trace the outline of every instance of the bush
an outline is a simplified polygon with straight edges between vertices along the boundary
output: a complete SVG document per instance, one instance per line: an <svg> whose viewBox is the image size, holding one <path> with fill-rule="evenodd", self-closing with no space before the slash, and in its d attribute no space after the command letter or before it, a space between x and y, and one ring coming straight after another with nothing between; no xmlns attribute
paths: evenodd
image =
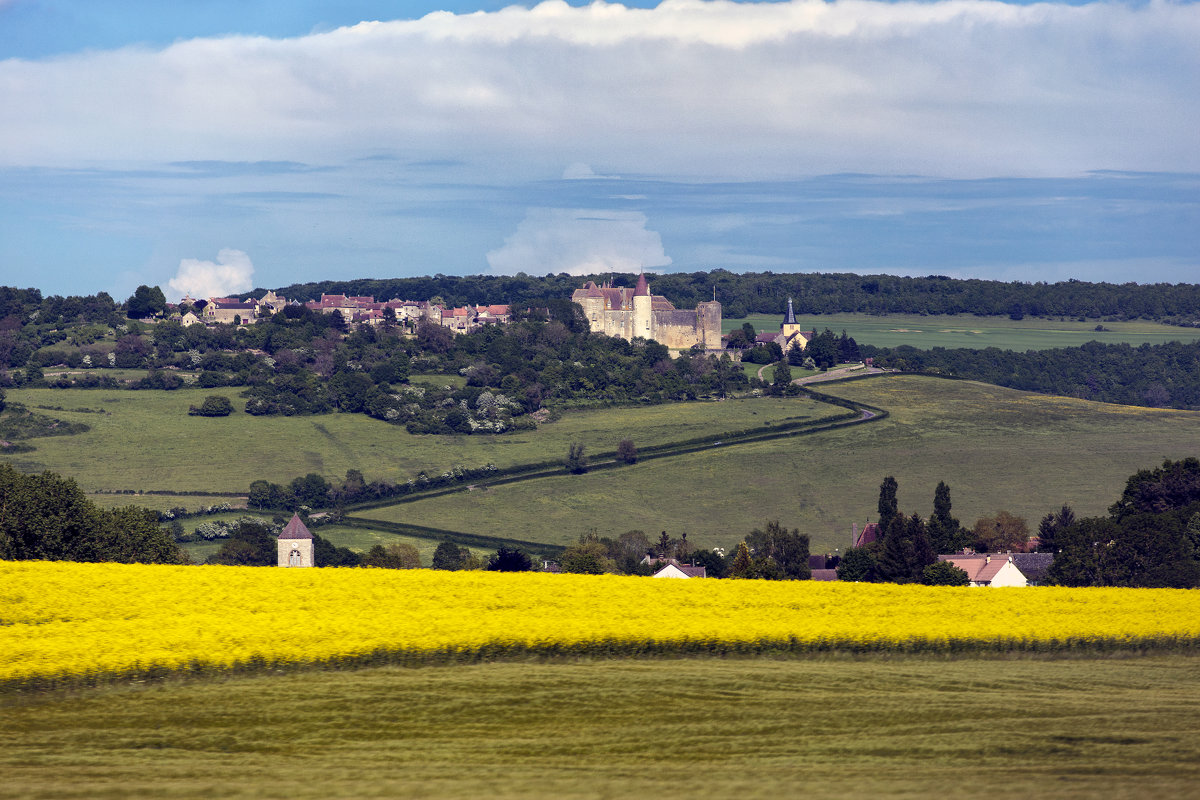
<svg viewBox="0 0 1200 800"><path fill-rule="evenodd" d="M190 406L188 415L210 417L227 416L232 413L233 408L232 403L229 398L221 396L208 396L201 405L200 407Z"/></svg>

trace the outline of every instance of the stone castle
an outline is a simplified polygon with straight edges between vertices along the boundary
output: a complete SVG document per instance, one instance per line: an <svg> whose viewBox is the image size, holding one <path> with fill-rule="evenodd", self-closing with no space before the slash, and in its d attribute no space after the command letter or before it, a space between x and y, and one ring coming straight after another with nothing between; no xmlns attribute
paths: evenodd
<svg viewBox="0 0 1200 800"><path fill-rule="evenodd" d="M614 287L609 284L598 286L591 281L573 292L571 299L582 307L593 331L630 340L638 337L654 340L672 349L683 350L699 345L705 349L714 350L721 348L722 308L716 300L699 303L694 311L678 310L665 297L651 295L645 275L640 273L635 288Z"/></svg>

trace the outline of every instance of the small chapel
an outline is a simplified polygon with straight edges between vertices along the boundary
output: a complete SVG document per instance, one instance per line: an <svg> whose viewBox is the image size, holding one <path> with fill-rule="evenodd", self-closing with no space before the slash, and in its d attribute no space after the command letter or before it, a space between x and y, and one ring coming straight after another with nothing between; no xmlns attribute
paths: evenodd
<svg viewBox="0 0 1200 800"><path fill-rule="evenodd" d="M280 533L277 541L278 567L314 567L314 541L311 533L301 520L297 513L293 517Z"/></svg>

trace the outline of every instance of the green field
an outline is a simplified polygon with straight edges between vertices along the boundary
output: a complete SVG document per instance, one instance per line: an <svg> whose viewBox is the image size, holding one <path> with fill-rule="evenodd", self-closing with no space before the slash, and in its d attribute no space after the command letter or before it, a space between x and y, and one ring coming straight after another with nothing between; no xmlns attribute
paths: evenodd
<svg viewBox="0 0 1200 800"><path fill-rule="evenodd" d="M368 481L380 479L406 481L422 470L439 473L456 465L479 467L490 462L500 466L562 459L571 442L582 442L590 453L615 450L620 440L629 435L639 447L780 422L823 417L843 410L805 400L766 398L571 412L533 432L496 436L415 436L402 428L358 414L332 414L303 417L253 417L239 410L225 418L189 417L186 410L210 393L236 397L236 392L204 389L125 392L98 390L13 389L8 392L9 401L67 408L102 408L110 413L46 412L61 419L86 422L92 430L78 436L31 439L36 451L3 457L18 468L30 472L50 470L76 479L84 490L150 490L244 492L256 478L282 483L312 472L340 481L349 469L360 469ZM206 502L174 502L191 510Z"/></svg>
<svg viewBox="0 0 1200 800"><path fill-rule="evenodd" d="M423 568L431 566L433 554L439 543L435 540L411 537L386 532L330 524L314 528L316 534L326 539L336 546L345 547L359 553L365 553L375 545L410 544L417 548ZM202 562L220 548L222 540L214 540L188 543L181 545L197 562ZM216 519L235 519L243 515L237 514L228 516L222 515L185 520L185 527L193 528L202 521ZM473 552L483 557L489 554L475 548Z"/></svg>
<svg viewBox="0 0 1200 800"><path fill-rule="evenodd" d="M109 688L0 698L0 799L154 798L507 797L829 797L1173 798L1195 796L1200 766L1200 659L1185 655L1112 660L930 660L911 658L850 660L685 660L491 664L438 668L313 672Z"/></svg>
<svg viewBox="0 0 1200 800"><path fill-rule="evenodd" d="M822 391L890 410L888 419L817 434L710 450L582 476L542 479L360 512L360 516L567 545L590 530L612 537L631 529L643 529L653 539L661 529L704 546L733 546L747 532L775 518L810 535L814 552L829 552L849 545L851 524L875 519L879 485L887 474L898 478L900 510L930 514L935 486L943 479L951 486L955 517L970 527L978 517L1004 509L1026 518L1034 530L1041 517L1067 503L1080 515L1100 515L1118 498L1128 476L1140 469L1200 453L1200 412L1127 407L1025 393L978 383L912 376L884 376L820 387Z"/></svg>
<svg viewBox="0 0 1200 800"><path fill-rule="evenodd" d="M843 329L859 343L885 347L908 345L922 349L937 347L978 349L993 347L1020 351L1079 346L1092 340L1104 343L1157 344L1173 341L1200 341L1200 329L1171 326L1146 321L1101 323L1108 331L1095 331L1097 321L1050 320L1029 318L1017 322L1004 317L893 315L879 316L863 314L832 314L828 315L798 316L797 320L806 329L821 331L827 328L839 335ZM783 315L750 315L743 319L723 319L723 330L727 332L749 321L758 332L778 331Z"/></svg>

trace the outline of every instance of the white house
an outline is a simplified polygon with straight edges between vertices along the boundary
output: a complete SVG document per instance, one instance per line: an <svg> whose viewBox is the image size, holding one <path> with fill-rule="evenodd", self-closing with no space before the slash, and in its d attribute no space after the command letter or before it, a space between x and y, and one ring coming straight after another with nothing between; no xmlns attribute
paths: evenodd
<svg viewBox="0 0 1200 800"><path fill-rule="evenodd" d="M947 561L966 572L971 586L1004 587L1023 587L1027 585L1027 578L1015 565L1011 554L954 554L954 555L938 555L938 561Z"/></svg>
<svg viewBox="0 0 1200 800"><path fill-rule="evenodd" d="M697 578L706 578L706 568L702 566L692 566L680 565L676 563L668 563L651 577L658 578L674 578L678 579Z"/></svg>

